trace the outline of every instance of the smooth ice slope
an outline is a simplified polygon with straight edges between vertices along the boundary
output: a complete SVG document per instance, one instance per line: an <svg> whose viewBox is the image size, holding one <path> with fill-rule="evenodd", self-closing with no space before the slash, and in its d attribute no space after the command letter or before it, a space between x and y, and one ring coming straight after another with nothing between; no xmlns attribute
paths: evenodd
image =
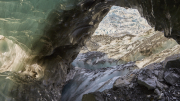
<svg viewBox="0 0 180 101"><path fill-rule="evenodd" d="M109 89L113 87L113 82L114 84L115 80L121 76L124 76L131 72L135 71L136 68L137 70L137 66L133 63L135 62L129 62L129 63L112 67L110 68L103 68L96 70L89 70L78 68L77 68L72 72L76 72L74 77L72 80L68 81L64 88L63 87L62 99L60 100L65 101L81 101L83 95L92 92L99 91L103 91L107 89Z"/></svg>

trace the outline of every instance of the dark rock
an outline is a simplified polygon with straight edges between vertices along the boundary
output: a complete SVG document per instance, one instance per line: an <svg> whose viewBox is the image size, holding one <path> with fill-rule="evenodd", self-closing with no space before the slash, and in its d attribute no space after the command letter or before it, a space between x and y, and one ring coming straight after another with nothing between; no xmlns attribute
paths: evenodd
<svg viewBox="0 0 180 101"><path fill-rule="evenodd" d="M158 71L158 81L164 81L163 76L164 78L164 71L160 71L159 73Z"/></svg>
<svg viewBox="0 0 180 101"><path fill-rule="evenodd" d="M137 80L138 84L145 86L149 89L155 89L156 88L156 84L157 78L154 76L153 75L151 70L147 69L148 70L145 70L141 73L140 74L138 77L138 82Z"/></svg>
<svg viewBox="0 0 180 101"><path fill-rule="evenodd" d="M179 68L180 66L180 54L176 54L174 55L173 55L169 57L166 58L163 63L163 68L164 66L165 70L168 70L170 68Z"/></svg>
<svg viewBox="0 0 180 101"><path fill-rule="evenodd" d="M154 72L156 68L157 69L162 68L163 65L160 63L154 63L150 64L143 68L145 69L154 70ZM159 70L158 71L159 73Z"/></svg>
<svg viewBox="0 0 180 101"><path fill-rule="evenodd" d="M171 71L166 71L164 74L164 78L166 82L172 85L173 85L179 80L180 76L177 74Z"/></svg>
<svg viewBox="0 0 180 101"><path fill-rule="evenodd" d="M122 79L119 78L119 81L117 78L116 84L117 82L116 88L110 89L105 92L99 92L102 98L103 96L103 100L101 101L180 101L180 74L180 69L176 68L172 68L169 66L171 68L166 69L164 69L162 65L157 68L155 66L159 64L160 63L155 63L152 65L150 65L143 69L142 69L137 72L137 76L135 75L131 82L125 83L123 82L127 80L128 80L126 76ZM163 61L167 63L170 61ZM167 86L167 83L171 85Z"/></svg>
<svg viewBox="0 0 180 101"><path fill-rule="evenodd" d="M178 59L176 60L168 61L165 67L165 69L174 68L180 68L180 59Z"/></svg>
<svg viewBox="0 0 180 101"><path fill-rule="evenodd" d="M133 72L132 74L122 77L120 77L114 82L113 86L116 87L122 87L128 85L129 85L130 88L133 87L133 84L131 83L132 79L136 76Z"/></svg>
<svg viewBox="0 0 180 101"><path fill-rule="evenodd" d="M158 76L159 72L158 70L155 70L154 73L156 77Z"/></svg>
<svg viewBox="0 0 180 101"><path fill-rule="evenodd" d="M161 95L159 97L160 100L158 101L166 101L166 100L163 93L161 93Z"/></svg>
<svg viewBox="0 0 180 101"><path fill-rule="evenodd" d="M100 92L97 92L93 93L85 94L82 99L82 101L105 101L103 97Z"/></svg>
<svg viewBox="0 0 180 101"><path fill-rule="evenodd" d="M161 95L161 91L160 93L159 89L155 89L154 91L159 97Z"/></svg>
<svg viewBox="0 0 180 101"><path fill-rule="evenodd" d="M158 81L156 81L156 84L159 89L167 88L167 86L163 84Z"/></svg>
<svg viewBox="0 0 180 101"><path fill-rule="evenodd" d="M152 95L147 95L148 98L152 97L150 96Z"/></svg>

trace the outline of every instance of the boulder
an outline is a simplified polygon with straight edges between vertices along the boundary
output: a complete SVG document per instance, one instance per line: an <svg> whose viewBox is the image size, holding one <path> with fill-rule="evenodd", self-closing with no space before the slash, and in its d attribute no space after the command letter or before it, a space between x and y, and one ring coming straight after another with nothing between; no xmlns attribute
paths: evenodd
<svg viewBox="0 0 180 101"><path fill-rule="evenodd" d="M131 83L131 82L136 75L134 74L136 73L131 73L131 74L123 77L119 77L114 83L113 86L116 87L122 87L128 85L132 84Z"/></svg>
<svg viewBox="0 0 180 101"><path fill-rule="evenodd" d="M155 89L156 88L156 84L157 78L152 74L152 70L146 69L142 71L139 75L137 79L138 84L142 85L146 87L150 90L151 89Z"/></svg>
<svg viewBox="0 0 180 101"><path fill-rule="evenodd" d="M91 93L83 95L82 101L104 101L103 97L100 92L94 92L96 93Z"/></svg>
<svg viewBox="0 0 180 101"><path fill-rule="evenodd" d="M173 55L169 57L167 57L163 63L163 68L164 66L165 70L168 70L170 68L179 68L180 66L180 54L176 54L174 55Z"/></svg>
<svg viewBox="0 0 180 101"><path fill-rule="evenodd" d="M180 78L180 76L176 73L175 73L172 71L166 71L164 74L164 78L166 82L172 85L174 85Z"/></svg>

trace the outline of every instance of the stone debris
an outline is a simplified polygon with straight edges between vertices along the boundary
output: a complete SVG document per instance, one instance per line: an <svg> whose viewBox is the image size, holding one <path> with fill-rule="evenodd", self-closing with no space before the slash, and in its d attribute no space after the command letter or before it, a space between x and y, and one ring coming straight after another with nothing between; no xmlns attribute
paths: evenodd
<svg viewBox="0 0 180 101"><path fill-rule="evenodd" d="M142 72L144 73L141 73L138 77L138 81L136 81L140 84L145 86L149 89L155 89L157 85L156 86L157 79L152 73L152 71L148 69L147 69Z"/></svg>
<svg viewBox="0 0 180 101"><path fill-rule="evenodd" d="M97 100L94 96L95 100L90 100L93 101L180 101L180 68L175 65L172 64L174 63L178 63L180 57L178 58L176 57L180 55L174 55L170 57L169 57L164 61L160 63L155 63L148 66L135 72L129 74L123 77L121 77L116 80L112 89L106 90L102 92L99 92L87 94L83 96L83 100L81 101L86 101L86 100L90 95L97 96L96 94L101 95L101 98L103 99ZM131 79L128 79L130 75L132 75ZM166 64L165 66L162 64ZM109 94L110 96L106 95ZM115 98L117 99L112 99ZM168 60L169 58L169 62Z"/></svg>
<svg viewBox="0 0 180 101"><path fill-rule="evenodd" d="M180 76L178 74L174 73L171 71L166 71L164 74L164 78L166 82L172 85L174 85L180 78Z"/></svg>

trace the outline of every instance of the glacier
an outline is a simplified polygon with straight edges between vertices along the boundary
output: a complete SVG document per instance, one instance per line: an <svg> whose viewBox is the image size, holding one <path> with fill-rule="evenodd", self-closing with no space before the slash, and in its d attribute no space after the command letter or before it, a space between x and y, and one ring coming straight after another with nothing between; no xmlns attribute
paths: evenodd
<svg viewBox="0 0 180 101"><path fill-rule="evenodd" d="M103 35L116 34L113 36L123 36L125 34L134 34L132 35L140 34L150 29L151 29L151 27L145 19L141 17L141 16L137 9L133 9L129 8L127 9L122 7L116 6L112 6L110 10L106 16L105 16L101 22L93 35Z"/></svg>
<svg viewBox="0 0 180 101"><path fill-rule="evenodd" d="M166 56L175 55L179 52L179 47L176 43L180 43L179 30L179 15L179 1L175 0L117 0L0 0L0 58L0 100L5 101L52 101L50 100L61 101L62 90L67 82L67 78L73 70L73 66L78 64L70 65L78 55L80 51L88 51L80 49L84 46L87 47L86 42L93 37L100 37L97 35L93 35L100 23L108 13L113 5L124 7L120 12L130 17L134 14L138 16L137 18L127 19L128 23L120 25L115 24L111 26L106 25L114 30L101 31L104 33L109 32L115 36L119 33L125 34L134 34L129 36L120 36L112 42L111 44L102 42L96 43L98 44L102 43L105 46L112 48L112 50L108 52L102 47L96 46L92 48L94 50L99 49L101 53L106 54L104 58L97 59L100 61L92 60L96 65L91 68L91 59L87 62L86 66L88 66L91 71L100 66L96 71L103 69L107 66L113 69L113 66L123 63L126 64L130 61L134 61L138 68L143 68L148 65L155 62L162 62ZM166 99L177 98L173 95L167 95L168 90L173 90L178 86L170 85L173 83L167 80L171 77L175 79L179 78L177 68L173 69L168 67L170 65L174 64L169 62L160 67L167 67L169 68L165 72L164 82L162 84L168 83L169 87L164 93L168 98ZM127 50L132 51L133 49L138 47L138 44L134 44L130 42L138 42L143 47L147 47L143 42L143 37L147 35L150 40L155 39L153 44L158 41L158 37L164 39L155 48L147 46L148 48L141 51L137 50L128 55L126 52ZM128 44L134 45L136 46L131 46L124 50L120 47L120 51L123 55L115 53L116 49L110 46L115 46L121 42L121 37L125 43L120 46L128 46ZM155 97L161 95L161 89L158 88L155 90L157 94L151 94ZM123 27L122 31L118 30L117 34L114 29L115 25L117 27ZM150 26L159 32L148 32ZM133 8L128 11L132 14L128 15L124 10L128 8ZM147 73L151 76L151 72L157 73L157 70L153 70ZM147 22L143 19L137 20L140 16L140 15L145 18ZM134 28L125 29L125 27L129 25ZM175 40L162 38L163 35L168 38L172 38ZM150 44L149 40L145 40L146 44ZM119 58L121 62L113 61ZM112 81L110 87L105 85L108 89L112 87ZM140 39L137 39L138 35L142 35ZM124 15L118 16L114 18L120 18ZM143 34L144 31L151 35ZM81 62L79 67L84 67ZM113 7L114 11L119 8ZM135 13L131 11L136 8ZM106 62L106 64L101 64L101 62ZM73 79L73 74L69 76ZM113 83L116 79L108 78L113 80ZM101 82L102 85L107 80ZM134 21L139 23L135 25ZM136 30L137 27L142 29ZM130 40L133 36L134 40ZM145 84L141 86L149 86ZM139 96L140 99L144 95ZM102 40L101 35L99 40ZM179 57L176 57L176 62ZM85 73L92 76L90 73ZM159 69L158 73L162 71ZM78 93L82 95L85 93ZM144 28L145 25L148 29ZM154 73L152 76L155 78ZM119 41L116 41L119 37ZM137 59L136 56L140 56ZM152 57L154 61L151 61ZM140 77L138 80L142 80ZM91 82L93 86L94 82ZM101 92L97 93L101 95ZM112 93L107 90L107 92Z"/></svg>

